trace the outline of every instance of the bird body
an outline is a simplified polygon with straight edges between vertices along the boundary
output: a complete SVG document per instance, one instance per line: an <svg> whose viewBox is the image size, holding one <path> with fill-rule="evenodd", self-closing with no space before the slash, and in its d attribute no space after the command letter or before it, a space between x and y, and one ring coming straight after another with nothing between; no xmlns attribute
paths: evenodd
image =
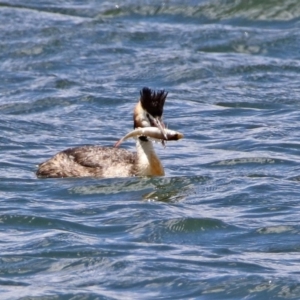
<svg viewBox="0 0 300 300"><path fill-rule="evenodd" d="M154 138L162 140L176 140L184 137L180 133L166 129L161 119L162 117L164 103L167 95L164 91L154 92L147 88L142 88L140 99L134 110L134 128L136 129L125 136L117 142L115 147L87 146L76 147L67 149L58 153L51 158L39 165L36 174L39 177L50 178L73 177L100 177L104 178L115 177L146 176L164 176L164 169L160 160L156 154L152 142L149 138ZM137 137L136 142L136 153L116 147L123 141L130 137Z"/></svg>

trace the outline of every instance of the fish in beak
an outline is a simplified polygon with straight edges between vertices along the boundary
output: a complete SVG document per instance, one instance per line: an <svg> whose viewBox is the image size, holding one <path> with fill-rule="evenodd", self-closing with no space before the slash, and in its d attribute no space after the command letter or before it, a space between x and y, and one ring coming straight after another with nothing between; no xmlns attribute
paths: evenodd
<svg viewBox="0 0 300 300"><path fill-rule="evenodd" d="M150 122L152 126L153 127L157 127L161 132L164 138L167 140L167 136L164 123L162 121L160 117L153 117L153 116L149 114L148 116L150 120Z"/></svg>
<svg viewBox="0 0 300 300"><path fill-rule="evenodd" d="M115 143L114 147L118 147L121 143L130 138L132 138L142 136L150 137L150 138L170 141L176 141L183 138L184 137L182 133L175 131L167 129L165 129L165 137L162 133L158 128L154 127L148 127L144 128L138 128L133 130L123 137L117 142Z"/></svg>

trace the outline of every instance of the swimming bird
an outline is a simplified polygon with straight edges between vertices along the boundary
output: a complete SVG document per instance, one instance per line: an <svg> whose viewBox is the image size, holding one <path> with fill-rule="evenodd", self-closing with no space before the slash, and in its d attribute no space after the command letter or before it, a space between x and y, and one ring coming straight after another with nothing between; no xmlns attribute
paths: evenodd
<svg viewBox="0 0 300 300"><path fill-rule="evenodd" d="M79 177L100 177L104 178L115 177L146 176L164 176L164 169L160 160L155 152L152 141L148 137L163 140L177 140L183 137L181 133L166 129L162 119L164 104L168 93L163 90L154 91L146 87L140 91L140 99L135 107L133 116L134 130L121 139L114 147L90 146L83 146L67 149L58 153L48 160L40 164L36 173L37 177L46 178ZM121 142L130 137L137 137L136 142L136 154L125 149L117 148Z"/></svg>

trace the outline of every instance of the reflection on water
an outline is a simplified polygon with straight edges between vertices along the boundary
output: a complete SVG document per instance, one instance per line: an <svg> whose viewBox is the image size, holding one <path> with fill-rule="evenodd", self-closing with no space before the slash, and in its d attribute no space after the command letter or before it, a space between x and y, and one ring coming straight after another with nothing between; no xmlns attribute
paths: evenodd
<svg viewBox="0 0 300 300"><path fill-rule="evenodd" d="M138 192L142 194L142 199L149 201L176 202L183 200L189 195L195 193L195 188L204 183L209 179L202 176L193 176L187 177L179 177L139 178L104 179L97 180L97 184L95 184L93 179L93 184L89 184L84 186L79 186L80 182L74 187L69 188L68 191L70 194L81 195L108 195L130 193Z"/></svg>
<svg viewBox="0 0 300 300"><path fill-rule="evenodd" d="M144 200L152 201L173 202L183 201L191 194L195 193L195 187L206 181L206 178L201 176L193 176L189 177L184 177L164 178L158 181L157 179L153 179L155 186L155 190L143 195Z"/></svg>

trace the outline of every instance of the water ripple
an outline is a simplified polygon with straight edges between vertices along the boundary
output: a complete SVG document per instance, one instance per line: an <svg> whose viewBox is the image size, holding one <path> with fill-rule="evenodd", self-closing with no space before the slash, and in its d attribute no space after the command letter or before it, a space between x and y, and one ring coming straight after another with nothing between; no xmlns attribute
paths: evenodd
<svg viewBox="0 0 300 300"><path fill-rule="evenodd" d="M207 299L300 299L298 262L299 252L299 119L299 0L278 1L171 1L139 3L129 0L118 3L109 1L43 2L33 0L29 2L3 0L0 4L1 27L0 34L0 130L0 186L0 285L1 299ZM122 178L100 179L91 178L37 179L35 173L38 164L61 150L79 145L92 144L111 146L132 128L132 111L143 86L169 91L164 112L164 121L169 128L183 132L186 138L177 142L168 142L166 149L156 143L155 148L165 167L166 176L154 178ZM134 140L128 140L121 147L135 151Z"/></svg>

